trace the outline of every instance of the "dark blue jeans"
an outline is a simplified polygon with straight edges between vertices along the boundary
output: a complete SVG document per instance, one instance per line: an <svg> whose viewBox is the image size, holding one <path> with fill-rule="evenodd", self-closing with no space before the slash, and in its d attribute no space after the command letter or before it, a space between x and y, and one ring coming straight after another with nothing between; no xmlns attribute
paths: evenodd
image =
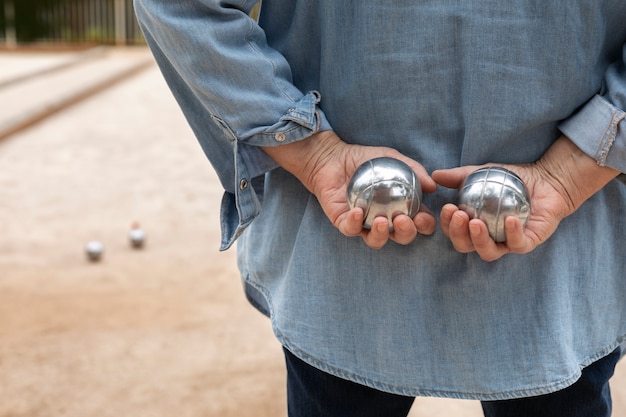
<svg viewBox="0 0 626 417"><path fill-rule="evenodd" d="M287 371L288 417L406 417L415 398L386 393L330 375L311 366L297 358L285 349ZM581 378L573 385L563 390L548 395L511 400L481 402L486 417L609 417L611 413L611 400L608 382L620 357L620 349L584 369Z"/></svg>

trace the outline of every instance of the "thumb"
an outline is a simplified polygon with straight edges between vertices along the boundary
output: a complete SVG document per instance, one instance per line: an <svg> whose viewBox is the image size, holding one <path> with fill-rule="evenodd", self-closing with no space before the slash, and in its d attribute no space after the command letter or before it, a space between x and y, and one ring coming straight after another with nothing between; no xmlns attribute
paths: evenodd
<svg viewBox="0 0 626 417"><path fill-rule="evenodd" d="M435 170L432 174L432 179L438 184L447 188L451 188L456 189L460 187L467 176L474 171L480 167L478 166L464 166L448 169Z"/></svg>
<svg viewBox="0 0 626 417"><path fill-rule="evenodd" d="M419 163L410 158L406 157L401 154L393 157L405 163L413 170L417 177L420 183L423 193L430 193L436 191L436 183L431 177L428 173L426 169Z"/></svg>

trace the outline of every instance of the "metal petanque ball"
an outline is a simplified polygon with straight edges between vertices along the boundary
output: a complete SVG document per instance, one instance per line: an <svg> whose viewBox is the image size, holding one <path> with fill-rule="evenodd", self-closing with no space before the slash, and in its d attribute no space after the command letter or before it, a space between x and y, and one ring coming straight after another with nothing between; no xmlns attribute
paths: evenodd
<svg viewBox="0 0 626 417"><path fill-rule="evenodd" d="M145 233L140 227L139 222L134 222L131 226L131 228L128 235L129 241L132 247L136 249L140 249L144 247L145 239L146 238Z"/></svg>
<svg viewBox="0 0 626 417"><path fill-rule="evenodd" d="M417 214L421 203L422 195L421 185L412 169L406 164L394 158L381 157L370 160L358 167L348 185L347 197L350 208L361 207L364 212L363 228L370 229L375 217L387 217L389 225L389 231L393 230L392 219L399 214L405 214L412 218Z"/></svg>
<svg viewBox="0 0 626 417"><path fill-rule="evenodd" d="M514 173L501 167L488 167L479 169L468 175L459 191L458 202L459 209L467 212L470 218L477 218L483 221L487 225L489 233L493 240L497 242L502 242L506 241L504 225L505 219L510 216L518 218L524 226L530 216L531 206L527 188L523 181Z"/></svg>
<svg viewBox="0 0 626 417"><path fill-rule="evenodd" d="M102 256L104 249L104 245L100 242L95 240L87 243L85 250L87 257L89 261L96 262L100 260Z"/></svg>

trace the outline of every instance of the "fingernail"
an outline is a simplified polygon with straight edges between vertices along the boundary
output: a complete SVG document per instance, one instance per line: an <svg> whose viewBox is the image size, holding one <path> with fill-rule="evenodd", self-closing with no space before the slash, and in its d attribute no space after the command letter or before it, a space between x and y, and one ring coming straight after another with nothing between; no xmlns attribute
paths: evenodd
<svg viewBox="0 0 626 417"><path fill-rule="evenodd" d="M453 224L458 226L462 225L465 221L465 220L462 216L458 215L454 214L453 215L451 221Z"/></svg>

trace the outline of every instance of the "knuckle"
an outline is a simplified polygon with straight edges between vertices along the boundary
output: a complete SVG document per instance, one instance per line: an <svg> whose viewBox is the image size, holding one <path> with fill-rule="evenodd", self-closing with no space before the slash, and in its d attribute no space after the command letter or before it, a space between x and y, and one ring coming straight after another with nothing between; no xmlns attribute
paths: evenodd
<svg viewBox="0 0 626 417"><path fill-rule="evenodd" d="M453 241L452 241L454 249L458 252L461 253L470 253L475 251L475 249L473 245L465 243L461 243Z"/></svg>
<svg viewBox="0 0 626 417"><path fill-rule="evenodd" d="M366 243L368 247L372 248L370 249L378 250L382 249L383 246L384 248L384 243L382 244Z"/></svg>
<svg viewBox="0 0 626 417"><path fill-rule="evenodd" d="M502 256L498 254L481 254L480 256L482 260L486 261L487 262L493 262L500 258Z"/></svg>

